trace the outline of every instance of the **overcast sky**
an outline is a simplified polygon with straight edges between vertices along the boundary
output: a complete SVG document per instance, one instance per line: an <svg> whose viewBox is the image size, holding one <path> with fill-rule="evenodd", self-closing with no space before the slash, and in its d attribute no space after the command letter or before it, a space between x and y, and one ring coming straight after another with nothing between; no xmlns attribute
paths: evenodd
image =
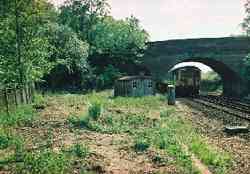
<svg viewBox="0 0 250 174"><path fill-rule="evenodd" d="M190 38L213 37L221 37L239 34L241 33L241 29L239 25L244 17L244 4L245 0L108 0L111 6L111 14L118 19L127 17L133 15L139 19L143 27L149 32L152 41L162 40ZM59 5L63 0L50 0Z"/></svg>

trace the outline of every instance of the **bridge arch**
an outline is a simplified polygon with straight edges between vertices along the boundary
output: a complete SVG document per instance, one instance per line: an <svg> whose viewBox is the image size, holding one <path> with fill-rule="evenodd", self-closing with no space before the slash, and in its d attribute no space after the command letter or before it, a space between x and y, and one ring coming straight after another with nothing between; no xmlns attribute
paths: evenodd
<svg viewBox="0 0 250 174"><path fill-rule="evenodd" d="M193 61L202 63L210 67L215 71L222 76L224 87L224 94L230 96L236 96L234 97L244 96L250 93L250 87L246 84L250 84L243 74L242 71L246 68L244 64L244 60L250 51L250 40L247 38L239 38L230 37L226 38L214 38L174 40L152 42L148 44L148 48L143 58L143 63L150 71L155 78L159 80L163 80L170 79L166 72L168 71L175 65L182 62L189 62Z"/></svg>
<svg viewBox="0 0 250 174"><path fill-rule="evenodd" d="M173 67L179 64L185 63L188 62L200 63L205 65L209 67L220 76L222 80L223 90L223 95L230 96L238 96L241 94L237 91L240 91L241 86L238 84L242 84L243 82L243 80L239 74L233 70L227 65L220 61L210 58L211 59L197 58L188 58L177 62Z"/></svg>

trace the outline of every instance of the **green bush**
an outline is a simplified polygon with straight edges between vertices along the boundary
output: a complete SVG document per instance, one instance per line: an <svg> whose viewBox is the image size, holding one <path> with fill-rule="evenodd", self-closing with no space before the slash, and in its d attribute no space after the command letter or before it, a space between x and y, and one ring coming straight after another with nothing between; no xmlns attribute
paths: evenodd
<svg viewBox="0 0 250 174"><path fill-rule="evenodd" d="M154 157L153 155L152 161L156 164L160 165L164 165L168 163L168 159L167 156L158 154L157 153Z"/></svg>
<svg viewBox="0 0 250 174"><path fill-rule="evenodd" d="M112 115L109 115L104 118L104 123L110 126L114 126L114 120Z"/></svg>
<svg viewBox="0 0 250 174"><path fill-rule="evenodd" d="M75 116L70 116L67 120L67 121L70 125L70 127L85 128L89 128L90 126L89 121L90 123L90 120L88 116L79 117Z"/></svg>
<svg viewBox="0 0 250 174"><path fill-rule="evenodd" d="M120 77L121 77L122 74L118 71L120 70L111 65L109 65L103 69L97 79L97 88L100 89L110 88L114 85L114 81Z"/></svg>
<svg viewBox="0 0 250 174"><path fill-rule="evenodd" d="M25 105L18 107L15 111L10 113L9 115L6 113L1 113L0 116L0 124L6 126L24 125L28 125L31 124L34 119L34 109L29 105Z"/></svg>
<svg viewBox="0 0 250 174"><path fill-rule="evenodd" d="M88 110L88 112L89 116L94 120L98 120L101 115L102 106L101 105L99 102L95 102L91 103L91 104Z"/></svg>
<svg viewBox="0 0 250 174"><path fill-rule="evenodd" d="M19 137L14 137L16 138L13 138L14 151L15 151L14 157L15 161L23 161L26 153L24 147L24 141L23 139Z"/></svg>
<svg viewBox="0 0 250 174"><path fill-rule="evenodd" d="M69 172L69 163L64 154L60 153L55 153L50 150L45 150L41 152L30 152L25 154L24 158L23 163L19 163L15 172L17 174L65 174Z"/></svg>
<svg viewBox="0 0 250 174"><path fill-rule="evenodd" d="M83 145L78 143L74 145L70 150L70 152L80 158L85 158L90 154L89 149L86 145Z"/></svg>
<svg viewBox="0 0 250 174"><path fill-rule="evenodd" d="M143 152L147 150L150 146L150 143L146 140L148 139L143 138L140 138L136 139L135 143L134 148L136 152Z"/></svg>
<svg viewBox="0 0 250 174"><path fill-rule="evenodd" d="M0 150L8 148L11 143L11 139L10 136L5 133L1 128L0 130Z"/></svg>
<svg viewBox="0 0 250 174"><path fill-rule="evenodd" d="M34 99L33 108L40 110L38 109L45 109L46 105L46 99L40 94L36 93L34 96Z"/></svg>

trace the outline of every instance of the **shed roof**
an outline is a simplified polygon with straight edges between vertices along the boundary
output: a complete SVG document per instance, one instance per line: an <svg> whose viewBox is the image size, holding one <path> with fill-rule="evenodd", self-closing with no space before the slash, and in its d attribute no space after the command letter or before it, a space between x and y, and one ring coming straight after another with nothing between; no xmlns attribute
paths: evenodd
<svg viewBox="0 0 250 174"><path fill-rule="evenodd" d="M152 77L150 76L126 76L119 78L118 81L126 81L138 79L152 79Z"/></svg>

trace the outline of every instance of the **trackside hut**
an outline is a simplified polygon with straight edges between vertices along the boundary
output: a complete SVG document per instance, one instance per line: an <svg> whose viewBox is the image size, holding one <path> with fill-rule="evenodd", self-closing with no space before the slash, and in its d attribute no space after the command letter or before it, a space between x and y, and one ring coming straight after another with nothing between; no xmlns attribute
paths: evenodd
<svg viewBox="0 0 250 174"><path fill-rule="evenodd" d="M117 96L124 96L137 97L141 96L154 95L155 93L155 83L151 76L126 76L119 79L115 82L114 95Z"/></svg>

